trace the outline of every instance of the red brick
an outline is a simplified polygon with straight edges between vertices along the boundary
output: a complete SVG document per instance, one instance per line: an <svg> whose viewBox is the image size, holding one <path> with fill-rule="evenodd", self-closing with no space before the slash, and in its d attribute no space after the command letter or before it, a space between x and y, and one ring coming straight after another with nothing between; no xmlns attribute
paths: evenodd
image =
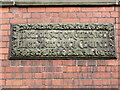
<svg viewBox="0 0 120 90"><path fill-rule="evenodd" d="M43 82L42 84L43 80L34 80L35 85L39 86L43 84Z"/></svg>
<svg viewBox="0 0 120 90"><path fill-rule="evenodd" d="M120 23L120 18L116 18L116 23Z"/></svg>
<svg viewBox="0 0 120 90"><path fill-rule="evenodd" d="M15 77L14 73L5 73L5 79L14 79Z"/></svg>
<svg viewBox="0 0 120 90"><path fill-rule="evenodd" d="M98 79L94 79L93 81L93 85L102 85L102 80Z"/></svg>
<svg viewBox="0 0 120 90"><path fill-rule="evenodd" d="M40 13L39 16L40 14L39 18L41 15L41 18L50 18L49 15L50 17L50 13ZM36 17L38 16L33 16Z"/></svg>
<svg viewBox="0 0 120 90"><path fill-rule="evenodd" d="M84 7L83 6L82 11L98 11L100 9L97 7Z"/></svg>
<svg viewBox="0 0 120 90"><path fill-rule="evenodd" d="M35 73L35 78L42 78L43 73ZM25 72L25 74L26 74L26 73Z"/></svg>
<svg viewBox="0 0 120 90"><path fill-rule="evenodd" d="M0 35L8 35L8 31L1 31Z"/></svg>
<svg viewBox="0 0 120 90"><path fill-rule="evenodd" d="M116 29L120 29L120 24L116 24ZM120 35L120 30L116 30L116 34L119 35Z"/></svg>
<svg viewBox="0 0 120 90"><path fill-rule="evenodd" d="M39 60L29 60L31 61L22 60L21 63L22 66L41 66L41 64Z"/></svg>
<svg viewBox="0 0 120 90"><path fill-rule="evenodd" d="M98 22L101 23L114 23L115 21L115 19L113 18L98 18Z"/></svg>
<svg viewBox="0 0 120 90"><path fill-rule="evenodd" d="M111 66L107 66L106 68L105 66L105 72L111 72Z"/></svg>
<svg viewBox="0 0 120 90"><path fill-rule="evenodd" d="M63 8L61 7L46 7L46 12L63 12Z"/></svg>
<svg viewBox="0 0 120 90"><path fill-rule="evenodd" d="M83 84L84 85L93 85L92 80L90 79L84 79L82 80Z"/></svg>
<svg viewBox="0 0 120 90"><path fill-rule="evenodd" d="M82 74L81 78L85 79L89 79L93 78L94 75L91 73L82 73Z"/></svg>
<svg viewBox="0 0 120 90"><path fill-rule="evenodd" d="M0 37L1 38L1 42L2 40L4 45L5 44L6 47L7 45L7 43L3 41L9 41L9 37L5 36L7 37L2 36L4 37Z"/></svg>
<svg viewBox="0 0 120 90"><path fill-rule="evenodd" d="M111 78L111 73L110 72L106 73L102 72L104 73L101 73L101 78Z"/></svg>
<svg viewBox="0 0 120 90"><path fill-rule="evenodd" d="M0 79L5 79L5 74L7 73L1 73L0 75Z"/></svg>
<svg viewBox="0 0 120 90"><path fill-rule="evenodd" d="M75 13L68 13L68 18L76 18L77 16L77 14Z"/></svg>
<svg viewBox="0 0 120 90"><path fill-rule="evenodd" d="M91 66L87 67L87 72L98 72L98 68L94 66Z"/></svg>
<svg viewBox="0 0 120 90"><path fill-rule="evenodd" d="M52 18L48 20L50 20L50 23L60 23L62 21L60 19L54 18L56 19Z"/></svg>
<svg viewBox="0 0 120 90"><path fill-rule="evenodd" d="M10 10L10 12L16 12L14 13L18 12L16 13L21 12L27 12L27 8L22 8L18 7L20 8L16 7L11 7Z"/></svg>
<svg viewBox="0 0 120 90"><path fill-rule="evenodd" d="M6 85L22 85L22 80L6 80Z"/></svg>
<svg viewBox="0 0 120 90"><path fill-rule="evenodd" d="M27 23L27 19L12 19L11 18L10 23Z"/></svg>
<svg viewBox="0 0 120 90"><path fill-rule="evenodd" d="M17 79L23 79L24 77L23 78L23 73L19 74L21 73L14 73L14 78ZM28 73L27 74L28 76Z"/></svg>
<svg viewBox="0 0 120 90"><path fill-rule="evenodd" d="M49 84L49 86L52 85L52 80L50 79L46 79L48 80L44 80L43 83L43 84L48 86Z"/></svg>
<svg viewBox="0 0 120 90"><path fill-rule="evenodd" d="M99 66L97 67L99 72L105 72L105 66Z"/></svg>
<svg viewBox="0 0 120 90"><path fill-rule="evenodd" d="M52 64L54 66L59 66L63 65L63 60L59 60L55 61L55 59Z"/></svg>
<svg viewBox="0 0 120 90"><path fill-rule="evenodd" d="M77 60L77 65L80 66L86 66L87 63L86 62L88 61L84 60Z"/></svg>
<svg viewBox="0 0 120 90"><path fill-rule="evenodd" d="M51 76L54 74L48 73L42 73L42 78L46 79L47 77L48 79L53 77Z"/></svg>
<svg viewBox="0 0 120 90"><path fill-rule="evenodd" d="M79 19L73 19L69 18L71 19L62 19L61 22L64 23L79 23Z"/></svg>
<svg viewBox="0 0 120 90"><path fill-rule="evenodd" d="M107 65L107 61L105 60L97 60L97 66L102 66Z"/></svg>
<svg viewBox="0 0 120 90"><path fill-rule="evenodd" d="M13 18L13 14L11 13L2 13L2 18ZM0 16L1 16L1 15L0 14Z"/></svg>
<svg viewBox="0 0 120 90"><path fill-rule="evenodd" d="M60 67L43 67L42 71L43 70L42 72L62 72L62 68Z"/></svg>
<svg viewBox="0 0 120 90"><path fill-rule="evenodd" d="M42 72L42 67L24 67L23 70L25 72L29 72L30 73L34 72L35 73Z"/></svg>
<svg viewBox="0 0 120 90"><path fill-rule="evenodd" d="M80 18L80 22L85 23L91 23L89 22L93 23L97 22L97 18Z"/></svg>
<svg viewBox="0 0 120 90"><path fill-rule="evenodd" d="M49 13L49 18L58 18L59 14L57 13Z"/></svg>
<svg viewBox="0 0 120 90"><path fill-rule="evenodd" d="M69 60L69 63L68 60L61 60L63 61L63 65L66 66L75 66L76 64L76 60Z"/></svg>
<svg viewBox="0 0 120 90"><path fill-rule="evenodd" d="M45 12L45 8L43 7L30 7L32 8L28 8L28 12Z"/></svg>
<svg viewBox="0 0 120 90"><path fill-rule="evenodd" d="M80 72L80 68L77 66L70 66L66 67L63 67L63 72Z"/></svg>
<svg viewBox="0 0 120 90"><path fill-rule="evenodd" d="M85 13L77 13L77 16L80 17L87 17Z"/></svg>
<svg viewBox="0 0 120 90"><path fill-rule="evenodd" d="M21 60L12 60L10 61L11 65L12 66L20 66L21 64Z"/></svg>
<svg viewBox="0 0 120 90"><path fill-rule="evenodd" d="M101 78L101 73L97 72L98 73L93 73L93 78L99 78L97 79Z"/></svg>
<svg viewBox="0 0 120 90"><path fill-rule="evenodd" d="M99 11L114 11L114 7L99 7Z"/></svg>
<svg viewBox="0 0 120 90"><path fill-rule="evenodd" d="M119 17L118 12L111 12L111 17Z"/></svg>
<svg viewBox="0 0 120 90"><path fill-rule="evenodd" d="M102 12L101 15L101 17L110 17L110 12Z"/></svg>
<svg viewBox="0 0 120 90"><path fill-rule="evenodd" d="M28 19L28 23L50 23L50 19Z"/></svg>
<svg viewBox="0 0 120 90"><path fill-rule="evenodd" d="M77 79L75 79L73 85L77 86L76 85L82 86L83 85L82 78L81 80Z"/></svg>
<svg viewBox="0 0 120 90"><path fill-rule="evenodd" d="M93 17L101 17L101 12L94 12L93 15Z"/></svg>
<svg viewBox="0 0 120 90"><path fill-rule="evenodd" d="M117 69L119 69L118 65L114 65L116 66L111 66L111 71L114 72L118 72L119 70Z"/></svg>
<svg viewBox="0 0 120 90"><path fill-rule="evenodd" d="M0 47L7 47L7 42L0 42Z"/></svg>
<svg viewBox="0 0 120 90"><path fill-rule="evenodd" d="M89 13L85 13L86 15L86 17L93 17L93 13L91 12Z"/></svg>
<svg viewBox="0 0 120 90"><path fill-rule="evenodd" d="M6 66L10 66L10 62L8 61L2 61L1 65L4 67Z"/></svg>
<svg viewBox="0 0 120 90"><path fill-rule="evenodd" d="M82 77L82 73L63 73L63 77L64 79L68 79L69 77L69 79L74 78L81 78Z"/></svg>
<svg viewBox="0 0 120 90"><path fill-rule="evenodd" d="M65 18L68 17L68 13L59 13L59 17L61 18Z"/></svg>
<svg viewBox="0 0 120 90"><path fill-rule="evenodd" d="M5 54L5 58L7 61L8 57L8 54Z"/></svg>
<svg viewBox="0 0 120 90"><path fill-rule="evenodd" d="M1 25L1 29L3 30L7 30L10 29L10 25Z"/></svg>
<svg viewBox="0 0 120 90"><path fill-rule="evenodd" d="M4 73L5 71L6 73L6 67L0 67L0 72Z"/></svg>
<svg viewBox="0 0 120 90"><path fill-rule="evenodd" d="M115 7L115 11L120 11L120 7Z"/></svg>
<svg viewBox="0 0 120 90"><path fill-rule="evenodd" d="M6 72L22 72L20 71L21 67L6 67Z"/></svg>
<svg viewBox="0 0 120 90"><path fill-rule="evenodd" d="M61 79L56 79L52 80L52 85L63 85L63 80Z"/></svg>
<svg viewBox="0 0 120 90"><path fill-rule="evenodd" d="M108 65L118 65L118 60L110 60L108 63Z"/></svg>
<svg viewBox="0 0 120 90"><path fill-rule="evenodd" d="M1 10L0 11L5 12L9 12L9 8L1 8Z"/></svg>
<svg viewBox="0 0 120 90"><path fill-rule="evenodd" d="M8 48L0 48L0 52L1 51L0 53L4 53L8 53Z"/></svg>
<svg viewBox="0 0 120 90"><path fill-rule="evenodd" d="M31 65L30 61L28 61L22 60L21 62L21 66L31 66Z"/></svg>
<svg viewBox="0 0 120 90"><path fill-rule="evenodd" d="M81 72L87 72L87 67L83 66L81 68Z"/></svg>
<svg viewBox="0 0 120 90"><path fill-rule="evenodd" d="M3 24L8 24L9 23L9 19L0 19L1 22L0 23Z"/></svg>
<svg viewBox="0 0 120 90"><path fill-rule="evenodd" d="M35 73L29 73L25 74L27 73L22 73L22 78L23 78L27 79L25 78L29 79L33 78L34 74Z"/></svg>
<svg viewBox="0 0 120 90"><path fill-rule="evenodd" d="M19 90L23 90L24 89L29 90L29 86L20 86ZM14 87L17 88L19 87ZM13 87L12 86L12 88L13 88Z"/></svg>
<svg viewBox="0 0 120 90"><path fill-rule="evenodd" d="M5 85L5 80L0 80L0 85Z"/></svg>
<svg viewBox="0 0 120 90"><path fill-rule="evenodd" d="M96 61L94 60L88 60L87 62L87 66L96 66Z"/></svg>
<svg viewBox="0 0 120 90"><path fill-rule="evenodd" d="M41 18L41 13L32 13L32 18Z"/></svg>
<svg viewBox="0 0 120 90"><path fill-rule="evenodd" d="M118 74L120 73L117 72L112 72L111 75L112 78L116 78L117 79L118 78Z"/></svg>
<svg viewBox="0 0 120 90"><path fill-rule="evenodd" d="M81 10L81 8L79 7L64 7L63 10L65 12L80 12Z"/></svg>
<svg viewBox="0 0 120 90"><path fill-rule="evenodd" d="M109 79L102 79L102 85L110 85L111 80Z"/></svg>
<svg viewBox="0 0 120 90"><path fill-rule="evenodd" d="M34 86L35 85L34 80L35 79L31 80L33 79L24 79L23 81L22 79L22 84L26 86L30 86L28 85Z"/></svg>
<svg viewBox="0 0 120 90"><path fill-rule="evenodd" d="M111 85L119 85L118 80L119 79L111 79Z"/></svg>
<svg viewBox="0 0 120 90"><path fill-rule="evenodd" d="M68 80L64 79L64 81L63 85L70 85L68 86L73 85L73 80L71 79L66 79Z"/></svg>
<svg viewBox="0 0 120 90"><path fill-rule="evenodd" d="M14 19L17 18L23 18L23 13L14 13Z"/></svg>
<svg viewBox="0 0 120 90"><path fill-rule="evenodd" d="M1 55L0 53L0 60L5 59L5 55Z"/></svg>
<svg viewBox="0 0 120 90"><path fill-rule="evenodd" d="M9 47L9 43L11 42L6 42L7 46L8 47Z"/></svg>
<svg viewBox="0 0 120 90"><path fill-rule="evenodd" d="M63 77L63 73L51 73L50 77L56 79L62 79Z"/></svg>
<svg viewBox="0 0 120 90"><path fill-rule="evenodd" d="M31 13L23 13L23 18L31 18Z"/></svg>

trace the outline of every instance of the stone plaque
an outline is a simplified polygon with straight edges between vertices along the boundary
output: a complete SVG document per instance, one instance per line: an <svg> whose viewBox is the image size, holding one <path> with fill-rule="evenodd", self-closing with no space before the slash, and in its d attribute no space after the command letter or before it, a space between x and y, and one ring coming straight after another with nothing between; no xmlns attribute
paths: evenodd
<svg viewBox="0 0 120 90"><path fill-rule="evenodd" d="M105 58L115 58L115 47L114 32L114 28L113 24L107 23L43 23L39 23L35 24L13 24L12 26L11 33L10 56L9 54L10 59L89 59L98 58L96 59Z"/></svg>

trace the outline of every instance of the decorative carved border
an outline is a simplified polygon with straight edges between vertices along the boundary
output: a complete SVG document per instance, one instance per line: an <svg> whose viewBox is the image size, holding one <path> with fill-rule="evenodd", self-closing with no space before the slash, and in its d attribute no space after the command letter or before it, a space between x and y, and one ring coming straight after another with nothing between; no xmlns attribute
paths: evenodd
<svg viewBox="0 0 120 90"><path fill-rule="evenodd" d="M13 26L14 30L13 28L14 31L25 30L32 30L30 29L39 30L109 30L110 31L114 29L114 25L109 23L110 24L106 23L102 24L104 23L99 24L101 23L52 23L42 24L38 23L36 24L14 24Z"/></svg>
<svg viewBox="0 0 120 90"><path fill-rule="evenodd" d="M30 58L32 57L23 56L22 58L21 57L18 56L18 57L14 55L19 55L19 54L23 52L19 49L19 48L17 44L18 44L19 38L19 32L22 30L32 30L30 29L35 30L95 30L99 31L100 30L104 31L108 31L110 35L110 38L112 42L114 45L111 45L111 49L115 50L115 44L114 31L114 25L110 23L33 23L29 24L12 24L11 27L12 25L11 32L11 37L10 52L9 58L12 59L21 59L25 58L26 59L48 59L51 57L39 57L41 56L35 57ZM71 58L75 59L76 57L80 59L81 55L80 57L78 56L74 57L70 57L66 56L68 57L62 56L66 59L73 59ZM115 55L115 51L114 52L114 56L104 57L102 57L102 58L113 58L117 57ZM61 60L61 57L52 57L52 59L58 59L60 58ZM96 56L96 57L92 57L90 58L94 58L98 57L97 58L97 59L101 58L101 57L98 56ZM26 52L25 52L27 54L31 54ZM82 57L86 58L85 56ZM32 54L32 51L31 52ZM87 58L88 60L88 57Z"/></svg>

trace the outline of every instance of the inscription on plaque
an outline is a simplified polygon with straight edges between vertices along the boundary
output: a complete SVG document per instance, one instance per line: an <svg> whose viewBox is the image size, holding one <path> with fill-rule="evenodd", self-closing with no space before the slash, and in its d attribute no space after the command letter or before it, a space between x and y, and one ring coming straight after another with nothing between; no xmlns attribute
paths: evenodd
<svg viewBox="0 0 120 90"><path fill-rule="evenodd" d="M39 24L16 24L12 25L11 39L10 54L10 59L64 59L85 58L102 58L100 57L109 58L114 58L115 56L115 48L114 31L114 27L112 24L106 23L63 23L55 23L43 24L37 23Z"/></svg>

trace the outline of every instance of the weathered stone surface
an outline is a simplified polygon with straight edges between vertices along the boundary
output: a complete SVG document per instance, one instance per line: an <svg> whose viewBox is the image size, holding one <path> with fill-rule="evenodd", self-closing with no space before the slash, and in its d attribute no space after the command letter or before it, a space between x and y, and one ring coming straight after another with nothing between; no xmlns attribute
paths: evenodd
<svg viewBox="0 0 120 90"><path fill-rule="evenodd" d="M83 58L87 59L94 58L115 58L115 48L114 31L114 27L112 24L106 23L61 23L56 23L42 24L38 23L36 24L16 24L12 25L11 39L10 58L11 59L73 59L77 58L78 59Z"/></svg>
<svg viewBox="0 0 120 90"><path fill-rule="evenodd" d="M120 0L73 0L75 1L71 0L0 0L0 2L3 4L0 4L0 5L5 6L29 6L44 5L119 5Z"/></svg>

